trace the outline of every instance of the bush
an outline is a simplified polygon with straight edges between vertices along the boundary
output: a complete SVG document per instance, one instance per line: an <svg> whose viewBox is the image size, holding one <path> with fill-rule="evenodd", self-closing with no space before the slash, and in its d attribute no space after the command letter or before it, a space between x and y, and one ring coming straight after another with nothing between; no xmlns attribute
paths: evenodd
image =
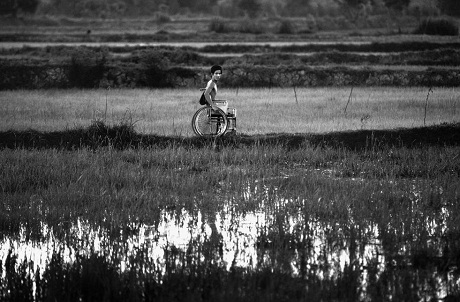
<svg viewBox="0 0 460 302"><path fill-rule="evenodd" d="M171 17L167 14L163 12L157 12L155 15L155 19L157 23L162 24L168 23L172 21Z"/></svg>
<svg viewBox="0 0 460 302"><path fill-rule="evenodd" d="M71 87L84 88L92 88L99 87L100 82L104 77L104 73L106 68L107 58L107 49L101 49L95 50L85 47L78 47L71 51L70 64L68 74L69 84Z"/></svg>
<svg viewBox="0 0 460 302"><path fill-rule="evenodd" d="M444 13L451 16L460 16L460 7L458 4L458 0L439 0L439 4L443 12Z"/></svg>
<svg viewBox="0 0 460 302"><path fill-rule="evenodd" d="M236 29L237 32L251 34L260 34L265 32L266 30L263 26L254 21L250 20L245 20L238 24L238 25Z"/></svg>
<svg viewBox="0 0 460 302"><path fill-rule="evenodd" d="M179 64L183 64L188 65L192 64L194 65L198 65L202 64L202 62L201 58L197 53L197 52L189 50L185 50L178 48L177 48L163 54L166 56L170 63Z"/></svg>
<svg viewBox="0 0 460 302"><path fill-rule="evenodd" d="M291 21L287 20L283 20L280 25L278 32L280 34L293 34L296 32L295 27L292 23Z"/></svg>
<svg viewBox="0 0 460 302"><path fill-rule="evenodd" d="M414 32L416 34L439 35L447 36L448 35L453 36L458 35L459 29L457 25L450 21L443 19L439 19L437 20L424 20Z"/></svg>
<svg viewBox="0 0 460 302"><path fill-rule="evenodd" d="M213 19L209 25L209 30L218 33L225 33L229 32L229 30L225 23L222 19L216 19L218 18L214 19Z"/></svg>
<svg viewBox="0 0 460 302"><path fill-rule="evenodd" d="M145 50L140 53L140 63L145 71L145 82L142 84L149 87L162 87L169 86L168 81L168 73L169 61L161 52L154 50Z"/></svg>
<svg viewBox="0 0 460 302"><path fill-rule="evenodd" d="M134 123L128 120L122 121L118 124L110 126L106 124L101 120L96 120L92 122L90 127L85 130L85 134L81 140L81 142L88 146L96 147L107 146L111 146L117 149L123 149L129 147L135 146L137 143L137 134L134 129Z"/></svg>
<svg viewBox="0 0 460 302"><path fill-rule="evenodd" d="M10 15L16 16L19 10L26 13L34 14L36 11L39 4L38 0L4 0L0 2L0 15Z"/></svg>

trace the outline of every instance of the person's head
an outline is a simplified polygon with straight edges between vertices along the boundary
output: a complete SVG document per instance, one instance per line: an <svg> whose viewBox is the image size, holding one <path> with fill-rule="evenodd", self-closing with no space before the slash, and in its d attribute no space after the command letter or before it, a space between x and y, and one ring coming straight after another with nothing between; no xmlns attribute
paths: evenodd
<svg viewBox="0 0 460 302"><path fill-rule="evenodd" d="M211 76L213 80L218 80L222 74L222 67L219 65L213 65L211 68Z"/></svg>

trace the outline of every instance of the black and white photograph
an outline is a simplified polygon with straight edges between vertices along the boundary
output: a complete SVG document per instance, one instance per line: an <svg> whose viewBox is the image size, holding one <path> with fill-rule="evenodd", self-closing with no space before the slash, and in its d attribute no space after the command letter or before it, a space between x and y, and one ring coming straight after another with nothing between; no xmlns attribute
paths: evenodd
<svg viewBox="0 0 460 302"><path fill-rule="evenodd" d="M460 296L460 0L0 0L0 302L457 302Z"/></svg>

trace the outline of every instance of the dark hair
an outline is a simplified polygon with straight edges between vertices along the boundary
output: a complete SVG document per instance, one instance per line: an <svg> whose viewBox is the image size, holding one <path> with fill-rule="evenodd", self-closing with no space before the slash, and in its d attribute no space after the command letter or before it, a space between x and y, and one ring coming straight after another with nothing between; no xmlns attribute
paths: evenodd
<svg viewBox="0 0 460 302"><path fill-rule="evenodd" d="M211 74L213 74L216 72L214 71L220 70L222 73L222 67L219 65L213 65L211 68Z"/></svg>

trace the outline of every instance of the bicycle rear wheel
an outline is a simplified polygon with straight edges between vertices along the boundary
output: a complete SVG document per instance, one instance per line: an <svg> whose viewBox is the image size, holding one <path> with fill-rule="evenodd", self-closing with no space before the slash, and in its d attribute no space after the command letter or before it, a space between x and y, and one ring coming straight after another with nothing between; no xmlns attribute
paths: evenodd
<svg viewBox="0 0 460 302"><path fill-rule="evenodd" d="M192 119L192 126L193 130L197 135L202 136L208 136L215 137L223 135L227 131L228 121L226 114L220 109L214 110L209 107L203 107L198 110L194 115Z"/></svg>

